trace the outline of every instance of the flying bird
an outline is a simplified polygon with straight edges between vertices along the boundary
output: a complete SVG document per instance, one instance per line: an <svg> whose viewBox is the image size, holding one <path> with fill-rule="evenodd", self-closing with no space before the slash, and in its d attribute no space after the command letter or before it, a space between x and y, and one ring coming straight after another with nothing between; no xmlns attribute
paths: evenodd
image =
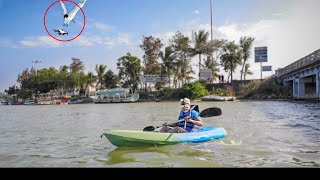
<svg viewBox="0 0 320 180"><path fill-rule="evenodd" d="M73 10L71 12L67 13L67 10L65 4L61 1L63 0L60 0L61 7L63 11L64 19L64 23L63 25L67 27L68 27L71 21L76 22L73 20L77 13L80 9L79 7L83 7L87 0L81 0L78 4L78 6L75 6Z"/></svg>
<svg viewBox="0 0 320 180"><path fill-rule="evenodd" d="M60 35L66 35L64 34L68 35L68 32L67 32L62 29L55 29L52 31L56 32Z"/></svg>

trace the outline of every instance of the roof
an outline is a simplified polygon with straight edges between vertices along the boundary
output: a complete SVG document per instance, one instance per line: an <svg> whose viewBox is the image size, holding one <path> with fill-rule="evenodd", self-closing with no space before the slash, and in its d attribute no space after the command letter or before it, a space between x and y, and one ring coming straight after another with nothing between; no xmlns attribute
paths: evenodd
<svg viewBox="0 0 320 180"><path fill-rule="evenodd" d="M128 89L116 88L118 89L103 90L98 91L95 93L99 95L100 94L105 94L103 95L108 94L118 94L116 93L120 94L124 94L129 92L129 90Z"/></svg>

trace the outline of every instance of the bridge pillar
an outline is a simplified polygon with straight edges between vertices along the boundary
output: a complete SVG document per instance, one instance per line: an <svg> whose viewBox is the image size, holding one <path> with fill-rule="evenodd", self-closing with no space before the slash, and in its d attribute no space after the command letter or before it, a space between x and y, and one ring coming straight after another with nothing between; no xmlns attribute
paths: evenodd
<svg viewBox="0 0 320 180"><path fill-rule="evenodd" d="M293 98L297 99L304 98L305 94L305 86L304 82L305 84L304 80L305 82L304 78L297 78L294 80L293 87Z"/></svg>

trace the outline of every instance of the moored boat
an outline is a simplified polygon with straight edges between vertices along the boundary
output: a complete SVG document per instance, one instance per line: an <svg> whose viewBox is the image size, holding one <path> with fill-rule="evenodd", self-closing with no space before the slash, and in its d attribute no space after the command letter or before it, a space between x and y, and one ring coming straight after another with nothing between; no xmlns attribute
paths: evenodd
<svg viewBox="0 0 320 180"><path fill-rule="evenodd" d="M103 90L97 91L95 96L91 97L95 103L113 103L130 102L134 102L138 101L139 97L139 94L131 94L129 93L129 89L117 88L118 89Z"/></svg>
<svg viewBox="0 0 320 180"><path fill-rule="evenodd" d="M214 95L211 95L207 96L201 97L201 101L233 101L237 98L236 97L230 96L222 96Z"/></svg>

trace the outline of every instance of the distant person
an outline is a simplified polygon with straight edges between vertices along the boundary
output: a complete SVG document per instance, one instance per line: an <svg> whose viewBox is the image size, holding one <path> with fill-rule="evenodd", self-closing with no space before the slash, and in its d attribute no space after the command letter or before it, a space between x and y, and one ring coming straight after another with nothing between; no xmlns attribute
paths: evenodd
<svg viewBox="0 0 320 180"><path fill-rule="evenodd" d="M199 114L199 110L198 105L190 105L190 100L187 98L185 98L180 100L180 103L182 107L182 109L178 118L178 121L183 119L186 121L179 122L178 126L174 127L165 126L161 129L160 130L161 133L166 133L164 132L171 133L179 133L194 132L198 130L200 125L201 126L203 125Z"/></svg>
<svg viewBox="0 0 320 180"><path fill-rule="evenodd" d="M221 76L221 81L224 82L224 75Z"/></svg>
<svg viewBox="0 0 320 180"><path fill-rule="evenodd" d="M219 84L221 81L221 75L219 75L218 78L219 80Z"/></svg>

